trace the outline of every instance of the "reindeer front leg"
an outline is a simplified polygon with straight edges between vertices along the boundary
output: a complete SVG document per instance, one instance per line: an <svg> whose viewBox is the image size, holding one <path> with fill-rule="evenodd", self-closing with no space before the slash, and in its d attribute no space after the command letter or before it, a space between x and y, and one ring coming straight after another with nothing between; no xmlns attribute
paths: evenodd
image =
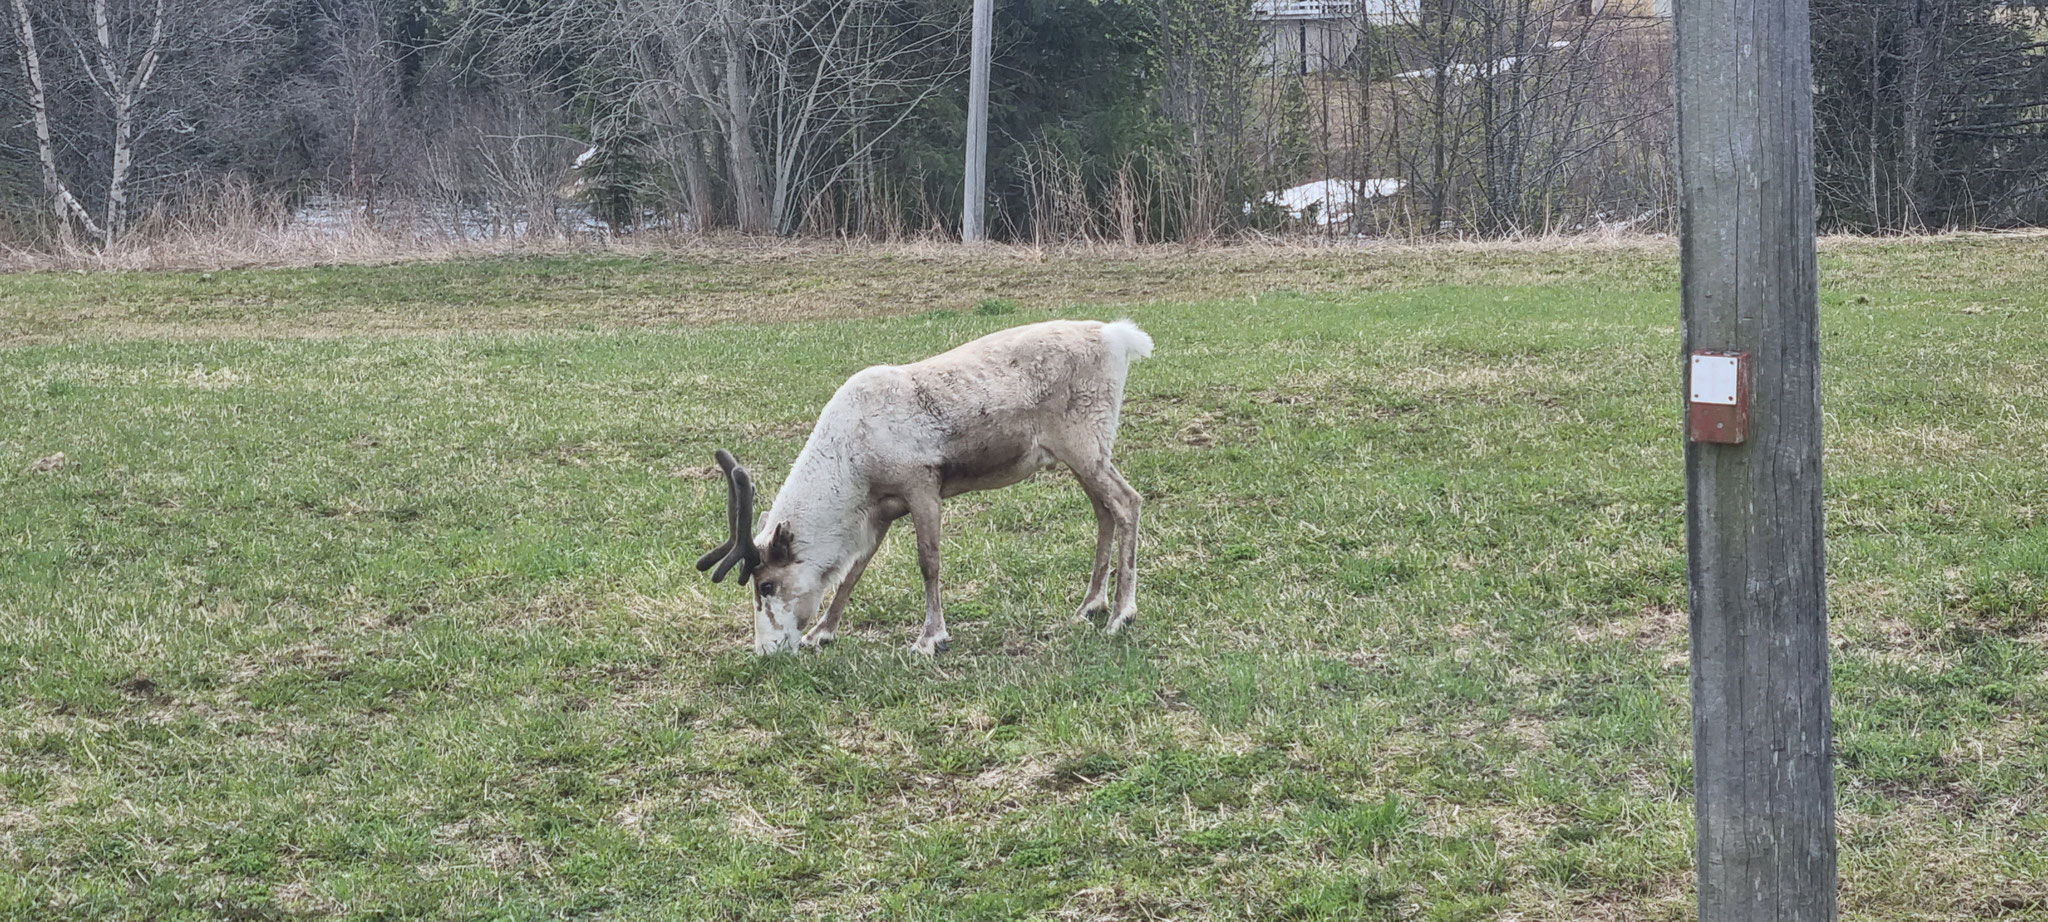
<svg viewBox="0 0 2048 922"><path fill-rule="evenodd" d="M802 640L802 645L816 647L831 643L836 637L836 627L854 589L892 524L892 520L883 520L878 527L874 545L853 564L841 581L824 617L812 627Z"/></svg>
<svg viewBox="0 0 2048 922"><path fill-rule="evenodd" d="M940 600L940 501L938 491L934 490L909 497L909 512L915 532L919 565L923 578L926 603L926 618L920 637L910 646L914 652L929 656L948 648L949 640Z"/></svg>

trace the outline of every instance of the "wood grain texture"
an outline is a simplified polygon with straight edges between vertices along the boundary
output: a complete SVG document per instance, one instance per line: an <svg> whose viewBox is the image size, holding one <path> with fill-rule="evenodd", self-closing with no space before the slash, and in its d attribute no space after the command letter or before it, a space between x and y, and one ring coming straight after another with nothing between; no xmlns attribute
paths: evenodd
<svg viewBox="0 0 2048 922"><path fill-rule="evenodd" d="M1694 350L1747 350L1753 355L1750 439L1743 445L1686 445L1695 785L1700 919L1706 922L1729 920L1834 920L1837 910L1832 759L1826 622L1808 8L1806 0L1689 0L1676 5L1683 215L1683 340L1679 362Z"/></svg>

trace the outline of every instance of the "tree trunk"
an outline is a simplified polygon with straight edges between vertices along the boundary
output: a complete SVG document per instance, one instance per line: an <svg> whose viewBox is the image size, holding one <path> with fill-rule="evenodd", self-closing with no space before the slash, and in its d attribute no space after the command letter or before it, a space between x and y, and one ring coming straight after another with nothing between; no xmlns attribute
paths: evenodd
<svg viewBox="0 0 2048 922"><path fill-rule="evenodd" d="M685 136L684 141L685 153L682 159L685 187L696 230L703 231L710 227L715 207L712 185L706 165L706 146L703 134L701 109L695 105L694 100L684 99L680 103L684 108Z"/></svg>
<svg viewBox="0 0 2048 922"><path fill-rule="evenodd" d="M738 33L739 27L729 12L720 25L726 60L723 86L728 119L726 135L736 219L739 231L749 234L767 234L773 232L773 215L769 205L766 170L755 134L754 120L755 114L747 50Z"/></svg>
<svg viewBox="0 0 2048 922"><path fill-rule="evenodd" d="M12 0L11 4L27 87L44 187L55 221L60 241L67 249L75 244L73 222L80 224L93 236L100 237L102 233L85 208L68 189L58 169L41 66L40 53L28 0Z"/></svg>
<svg viewBox="0 0 2048 922"><path fill-rule="evenodd" d="M1872 229L1881 229L1890 225L1887 211L1881 198L1880 173L1882 122L1883 109L1880 103L1878 88L1880 82L1881 28L1882 17L1871 9L1868 52L1868 82L1864 90L1869 109L1868 130L1868 194L1870 198L1870 220Z"/></svg>
<svg viewBox="0 0 2048 922"><path fill-rule="evenodd" d="M1930 78L1935 62L1938 33L1932 0L1906 0L1904 77L1901 104L1902 119L1901 190L1904 199L1903 230L1923 230L1926 222L1922 175L1932 141L1933 82Z"/></svg>
<svg viewBox="0 0 2048 922"><path fill-rule="evenodd" d="M111 27L106 0L93 0L92 7L96 45L94 49L100 71L96 84L113 109L112 153L105 213L100 232L102 245L110 245L121 234L127 214L127 183L132 167L135 106L154 74L165 25L166 0L158 0L153 4L149 35L131 71L124 72L117 64L117 51Z"/></svg>
<svg viewBox="0 0 2048 922"><path fill-rule="evenodd" d="M126 213L126 181L132 165L132 96L124 91L114 99L114 129L111 166L105 216L102 224L104 244L111 244L123 229Z"/></svg>

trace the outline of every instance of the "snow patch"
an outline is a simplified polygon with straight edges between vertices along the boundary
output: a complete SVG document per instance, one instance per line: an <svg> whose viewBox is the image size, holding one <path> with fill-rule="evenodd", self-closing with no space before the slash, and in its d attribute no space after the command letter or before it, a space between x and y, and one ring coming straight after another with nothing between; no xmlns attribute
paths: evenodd
<svg viewBox="0 0 2048 922"><path fill-rule="evenodd" d="M1518 66L1523 59L1519 56L1507 56L1494 61L1489 64L1455 63L1446 66L1443 71L1456 82L1464 82L1482 74L1489 76L1498 76ZM1393 79L1427 79L1437 77L1439 70L1432 67L1395 74ZM1548 42L1549 49L1562 49L1572 44L1568 39Z"/></svg>
<svg viewBox="0 0 2048 922"><path fill-rule="evenodd" d="M1374 198L1396 194L1404 186L1401 180L1388 178L1357 181L1329 178L1266 194L1261 201L1285 208L1291 216L1325 226L1348 221L1357 203Z"/></svg>
<svg viewBox="0 0 2048 922"><path fill-rule="evenodd" d="M1466 82L1483 72L1489 76L1497 76L1515 67L1520 61L1520 57L1510 56L1495 61L1488 65L1465 63L1453 63L1444 68L1444 72L1456 82ZM1433 67L1396 74L1394 79L1429 79L1438 76L1438 69Z"/></svg>

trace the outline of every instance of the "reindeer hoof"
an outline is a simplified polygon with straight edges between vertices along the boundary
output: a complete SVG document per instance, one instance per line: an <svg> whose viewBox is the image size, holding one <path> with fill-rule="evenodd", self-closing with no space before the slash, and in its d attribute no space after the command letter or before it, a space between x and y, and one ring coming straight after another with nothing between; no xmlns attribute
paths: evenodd
<svg viewBox="0 0 2048 922"><path fill-rule="evenodd" d="M832 644L836 639L836 633L806 635L801 642L801 647L812 648L820 648Z"/></svg>
<svg viewBox="0 0 2048 922"><path fill-rule="evenodd" d="M942 635L937 637L921 637L911 645L912 652L929 657L941 652L947 651L950 647L950 638Z"/></svg>
<svg viewBox="0 0 2048 922"><path fill-rule="evenodd" d="M1115 635L1122 632L1135 621L1135 610L1127 610L1109 619L1104 625L1103 630L1106 634Z"/></svg>

